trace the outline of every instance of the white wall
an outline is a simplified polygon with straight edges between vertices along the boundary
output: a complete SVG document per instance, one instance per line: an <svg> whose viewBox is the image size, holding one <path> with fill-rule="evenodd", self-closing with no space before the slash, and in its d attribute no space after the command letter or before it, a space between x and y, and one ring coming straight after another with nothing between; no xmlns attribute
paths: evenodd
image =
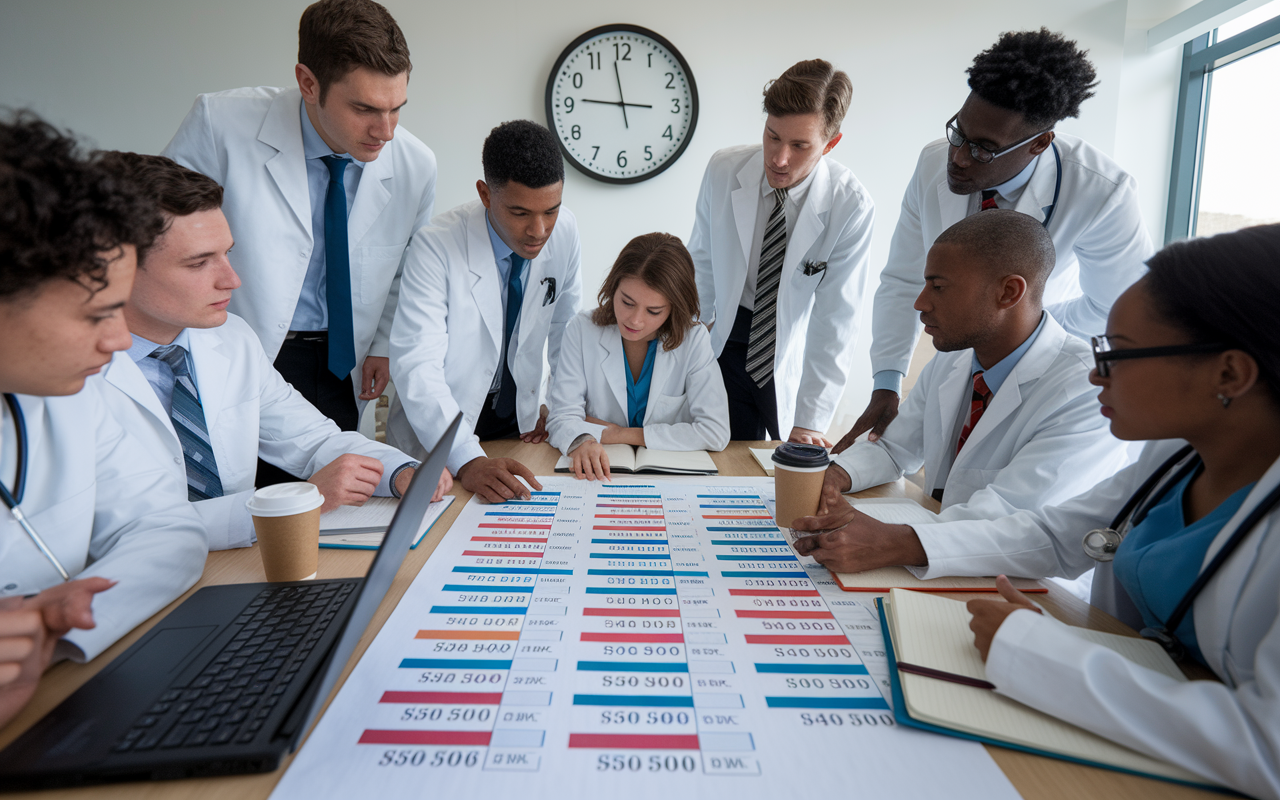
<svg viewBox="0 0 1280 800"><path fill-rule="evenodd" d="M683 52L699 85L701 112L696 134L679 163L650 181L629 187L600 184L570 169L564 197L581 226L585 283L589 298L621 246L635 234L662 229L687 238L702 169L714 149L761 138L760 92L765 82L802 58L825 57L852 75L855 100L834 158L853 168L878 204L872 270L883 265L902 194L922 145L938 136L967 93L964 68L1003 31L1045 26L1065 33L1089 50L1102 82L1098 95L1084 105L1081 119L1064 121L1059 130L1087 138L1137 174L1152 233L1162 230L1177 58L1174 50L1147 57L1135 32L1182 9L1187 0L1136 0L1144 17L1131 23L1127 0L999 0L979 5L929 0L889 3L866 0L813 0L784 4L769 0L727 2L562 0L543 5L507 0L448 4L385 0L408 37L415 65L402 124L434 148L439 160L438 211L473 198L482 140L491 127L520 116L543 122L545 79L559 53L575 36L599 24L629 22L653 28ZM287 85L292 81L298 15L307 3L254 0L5 0L0 7L0 105L27 106L108 148L159 152L199 92L256 84ZM845 407L860 409L869 391L870 292Z"/></svg>

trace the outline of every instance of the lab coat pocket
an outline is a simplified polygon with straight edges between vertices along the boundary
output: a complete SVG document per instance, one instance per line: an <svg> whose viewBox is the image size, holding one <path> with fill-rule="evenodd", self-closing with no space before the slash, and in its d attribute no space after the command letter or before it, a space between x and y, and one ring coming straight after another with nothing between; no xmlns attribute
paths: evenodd
<svg viewBox="0 0 1280 800"><path fill-rule="evenodd" d="M808 261L802 261L792 272L790 281L796 297L806 299L814 294L826 274L825 269L814 271L810 274L806 274L805 266Z"/></svg>
<svg viewBox="0 0 1280 800"><path fill-rule="evenodd" d="M388 246L370 246L354 248L353 253L355 263L359 265L360 301L365 304L384 304L399 265L405 251L405 245L392 245Z"/></svg>
<svg viewBox="0 0 1280 800"><path fill-rule="evenodd" d="M649 402L649 410L646 416L646 423L652 423L667 424L693 421L688 409L687 394L681 394L677 396L656 394L651 394Z"/></svg>

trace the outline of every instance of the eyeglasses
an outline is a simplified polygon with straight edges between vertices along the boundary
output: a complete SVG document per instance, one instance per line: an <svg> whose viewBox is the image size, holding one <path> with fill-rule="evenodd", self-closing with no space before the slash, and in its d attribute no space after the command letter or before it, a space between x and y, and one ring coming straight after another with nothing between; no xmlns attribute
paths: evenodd
<svg viewBox="0 0 1280 800"><path fill-rule="evenodd" d="M1203 354L1222 352L1231 349L1229 345L1218 343L1195 343L1147 348L1112 350L1108 337L1104 335L1090 338L1096 367L1100 377L1108 377L1110 373L1110 362L1120 360L1138 359L1180 355Z"/></svg>
<svg viewBox="0 0 1280 800"><path fill-rule="evenodd" d="M956 124L958 117L958 112L946 124L947 137L951 146L958 148L968 143L971 157L976 161L983 164L990 163L995 159L1021 147L1034 140L1052 129L1052 127L1041 131L1017 143L996 151L991 150L966 138L961 132Z"/></svg>

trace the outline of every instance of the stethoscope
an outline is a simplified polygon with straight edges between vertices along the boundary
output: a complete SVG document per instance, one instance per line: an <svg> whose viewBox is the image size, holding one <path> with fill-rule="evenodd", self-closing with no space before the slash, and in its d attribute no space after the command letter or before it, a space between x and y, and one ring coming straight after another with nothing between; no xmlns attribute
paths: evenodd
<svg viewBox="0 0 1280 800"><path fill-rule="evenodd" d="M1051 146L1056 162L1056 179L1053 199L1049 207L1042 225L1047 230L1056 210L1056 206L1059 198L1062 181L1062 176L1063 170L1059 152L1055 142L1051 142Z"/></svg>
<svg viewBox="0 0 1280 800"><path fill-rule="evenodd" d="M15 519L40 551L59 573L64 581L71 580L70 576L51 550L37 533L26 518L19 505L24 497L29 455L28 450L28 438L24 415L15 395L4 393L4 399L14 419L14 423L17 434L17 465L13 494L0 480L0 498L9 509Z"/></svg>
<svg viewBox="0 0 1280 800"><path fill-rule="evenodd" d="M1181 449L1159 467L1126 502L1109 527L1090 531L1084 536L1082 544L1085 553L1098 562L1111 562L1127 534L1145 519L1148 513L1167 495L1168 491L1203 465L1201 458L1189 444ZM1175 660L1185 656L1185 647L1174 634L1200 592L1257 524L1280 503L1280 485L1254 507L1196 578L1163 625L1142 628L1140 636L1158 642Z"/></svg>

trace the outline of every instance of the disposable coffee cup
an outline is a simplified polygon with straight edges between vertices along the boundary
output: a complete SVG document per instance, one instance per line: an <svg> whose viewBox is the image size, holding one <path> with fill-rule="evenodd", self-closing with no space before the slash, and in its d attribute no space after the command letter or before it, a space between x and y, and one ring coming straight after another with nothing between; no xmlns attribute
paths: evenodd
<svg viewBox="0 0 1280 800"><path fill-rule="evenodd" d="M258 489L246 505L252 517L268 582L283 582L314 579L318 570L318 555L320 511L324 499L315 485L304 482L290 482Z"/></svg>
<svg viewBox="0 0 1280 800"><path fill-rule="evenodd" d="M830 462L827 452L823 447L810 444L784 443L775 449L771 459L774 465L776 508L776 522L778 527L789 533L793 541L801 532L794 531L791 527L795 519L816 514L819 507L825 472Z"/></svg>

